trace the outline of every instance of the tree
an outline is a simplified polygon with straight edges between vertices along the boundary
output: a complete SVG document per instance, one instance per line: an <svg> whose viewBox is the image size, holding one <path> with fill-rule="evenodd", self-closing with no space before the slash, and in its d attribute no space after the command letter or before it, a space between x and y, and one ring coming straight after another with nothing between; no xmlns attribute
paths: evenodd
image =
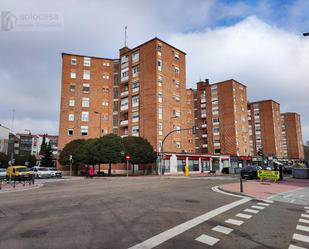
<svg viewBox="0 0 309 249"><path fill-rule="evenodd" d="M83 149L84 156L82 159L83 163L93 165L94 168L94 165L99 163L100 161L100 156L96 147L96 146L98 143L98 139L89 139L85 141L84 140Z"/></svg>
<svg viewBox="0 0 309 249"><path fill-rule="evenodd" d="M147 164L156 162L157 159L157 155L152 146L147 139L141 137L130 136L123 138L123 140L124 150L126 155L130 155L131 159L130 158L131 163L136 164Z"/></svg>
<svg viewBox="0 0 309 249"><path fill-rule="evenodd" d="M49 167L53 165L53 157L52 152L51 143L49 142L47 147L46 148L44 152L43 157L41 161L41 165L44 167Z"/></svg>
<svg viewBox="0 0 309 249"><path fill-rule="evenodd" d="M80 139L76 139L78 140L74 140L65 145L65 146L61 152L60 151L59 162L63 165L69 165L70 163L70 154L73 158L73 165L76 166L81 165L84 163L86 155L85 157L85 153L84 146L86 140Z"/></svg>
<svg viewBox="0 0 309 249"><path fill-rule="evenodd" d="M10 160L9 156L3 153L0 153L0 168L6 168L8 164L8 163Z"/></svg>
<svg viewBox="0 0 309 249"><path fill-rule="evenodd" d="M108 163L109 165L108 174L110 177L111 173L111 164L114 163L118 163L122 162L122 157L123 148L122 141L121 137L118 136L114 134L109 134L97 139L97 140L95 144L95 149L99 158L98 158L99 163Z"/></svg>
<svg viewBox="0 0 309 249"><path fill-rule="evenodd" d="M46 137L45 133L43 136L42 143L40 149L40 153L38 154L43 155L44 155L45 152L47 148Z"/></svg>

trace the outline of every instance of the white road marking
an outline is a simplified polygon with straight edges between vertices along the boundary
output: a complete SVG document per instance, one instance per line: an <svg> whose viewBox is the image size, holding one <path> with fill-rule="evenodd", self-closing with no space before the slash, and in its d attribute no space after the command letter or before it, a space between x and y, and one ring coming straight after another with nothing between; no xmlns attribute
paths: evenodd
<svg viewBox="0 0 309 249"><path fill-rule="evenodd" d="M309 242L309 236L301 235L303 234L298 234L294 233L293 235L293 239L296 240L298 240L304 242Z"/></svg>
<svg viewBox="0 0 309 249"><path fill-rule="evenodd" d="M306 213L309 213L309 210L305 210Z"/></svg>
<svg viewBox="0 0 309 249"><path fill-rule="evenodd" d="M289 195L285 195L281 198L288 198L293 195L291 194L287 194Z"/></svg>
<svg viewBox="0 0 309 249"><path fill-rule="evenodd" d="M258 202L257 205L265 206L269 206L271 204L260 202Z"/></svg>
<svg viewBox="0 0 309 249"><path fill-rule="evenodd" d="M146 248L149 249L155 247L172 238L198 225L210 219L231 209L235 207L243 204L251 200L252 200L252 198L244 197L245 198L239 200L220 207L213 210L197 217L187 221L161 233L154 236L140 243L129 248L130 249L142 249Z"/></svg>
<svg viewBox="0 0 309 249"><path fill-rule="evenodd" d="M243 210L246 212L253 213L255 214L259 212L259 210L247 209Z"/></svg>
<svg viewBox="0 0 309 249"><path fill-rule="evenodd" d="M219 239L203 234L202 235L195 239L196 240L205 244L212 246L218 242L219 240Z"/></svg>
<svg viewBox="0 0 309 249"><path fill-rule="evenodd" d="M271 204L275 202L271 200L263 200L264 201L262 202L271 203Z"/></svg>
<svg viewBox="0 0 309 249"><path fill-rule="evenodd" d="M309 211L309 206L305 206L304 209L308 209Z"/></svg>
<svg viewBox="0 0 309 249"><path fill-rule="evenodd" d="M250 207L253 208L263 210L265 207L253 205L253 206Z"/></svg>
<svg viewBox="0 0 309 249"><path fill-rule="evenodd" d="M309 218L309 215L307 214L301 214L301 217L308 218Z"/></svg>
<svg viewBox="0 0 309 249"><path fill-rule="evenodd" d="M219 226L217 226L211 229L214 231L219 232L224 234L228 234L232 232L233 230L233 229L226 227L218 225Z"/></svg>
<svg viewBox="0 0 309 249"><path fill-rule="evenodd" d="M309 227L307 226L297 225L296 228L297 230L306 231L304 232L309 232Z"/></svg>
<svg viewBox="0 0 309 249"><path fill-rule="evenodd" d="M299 223L300 222L304 223L309 224L309 220L303 219L299 219Z"/></svg>
<svg viewBox="0 0 309 249"><path fill-rule="evenodd" d="M237 213L239 214L236 214L236 216L242 218L249 219L253 216L251 215L241 213Z"/></svg>
<svg viewBox="0 0 309 249"><path fill-rule="evenodd" d="M244 223L243 221L234 219L228 219L224 222L231 224L239 226Z"/></svg>
<svg viewBox="0 0 309 249"><path fill-rule="evenodd" d="M295 199L293 199L289 201L291 202L289 203L294 203L295 201Z"/></svg>
<svg viewBox="0 0 309 249"><path fill-rule="evenodd" d="M306 249L306 248L293 245L290 245L288 249Z"/></svg>

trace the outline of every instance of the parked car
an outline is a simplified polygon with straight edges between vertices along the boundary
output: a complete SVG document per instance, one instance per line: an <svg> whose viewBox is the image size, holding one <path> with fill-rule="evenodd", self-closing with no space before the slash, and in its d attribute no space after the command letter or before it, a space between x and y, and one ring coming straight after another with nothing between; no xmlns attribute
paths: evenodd
<svg viewBox="0 0 309 249"><path fill-rule="evenodd" d="M6 169L4 168L0 168L0 179L5 179L6 177Z"/></svg>
<svg viewBox="0 0 309 249"><path fill-rule="evenodd" d="M28 167L24 166L9 166L6 171L6 179L8 180L13 179L18 180L22 180L31 178L33 174L32 173L32 172Z"/></svg>
<svg viewBox="0 0 309 249"><path fill-rule="evenodd" d="M247 166L240 170L240 175L242 179L255 179L259 178L257 176L257 170L261 170L263 168L260 166Z"/></svg>
<svg viewBox="0 0 309 249"><path fill-rule="evenodd" d="M49 171L51 175L51 177L55 177L60 178L62 177L62 172L57 170L56 168L48 168Z"/></svg>
<svg viewBox="0 0 309 249"><path fill-rule="evenodd" d="M51 174L48 168L36 166L32 168L31 169L31 170L33 174L36 178L50 178L51 176Z"/></svg>

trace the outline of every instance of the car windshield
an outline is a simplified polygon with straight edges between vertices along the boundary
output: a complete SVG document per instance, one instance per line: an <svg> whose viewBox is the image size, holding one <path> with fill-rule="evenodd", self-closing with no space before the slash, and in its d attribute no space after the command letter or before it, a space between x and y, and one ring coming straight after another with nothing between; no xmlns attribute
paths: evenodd
<svg viewBox="0 0 309 249"><path fill-rule="evenodd" d="M16 171L19 172L26 172L31 170L28 168L16 168Z"/></svg>
<svg viewBox="0 0 309 249"><path fill-rule="evenodd" d="M1 167L0 172L6 172L6 169L2 169Z"/></svg>

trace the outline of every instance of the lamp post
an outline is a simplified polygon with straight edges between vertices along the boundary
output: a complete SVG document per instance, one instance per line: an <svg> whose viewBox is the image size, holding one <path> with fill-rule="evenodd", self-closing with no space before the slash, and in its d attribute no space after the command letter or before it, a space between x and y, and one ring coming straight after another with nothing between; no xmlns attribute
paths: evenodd
<svg viewBox="0 0 309 249"><path fill-rule="evenodd" d="M27 151L26 161L27 160L25 163L28 167L29 163L29 156L31 152L32 147L31 149L30 147L30 151ZM31 131L29 129L25 129L26 132L28 132L28 135L31 136ZM32 141L31 143L31 148L32 146ZM27 165L26 163L27 161Z"/></svg>
<svg viewBox="0 0 309 249"><path fill-rule="evenodd" d="M309 36L309 32L305 32L307 33L303 33L303 36Z"/></svg>
<svg viewBox="0 0 309 249"><path fill-rule="evenodd" d="M93 113L98 114L99 114L100 122L99 133L99 137L101 137L102 133L102 125L101 127L102 119L102 114L96 111Z"/></svg>

